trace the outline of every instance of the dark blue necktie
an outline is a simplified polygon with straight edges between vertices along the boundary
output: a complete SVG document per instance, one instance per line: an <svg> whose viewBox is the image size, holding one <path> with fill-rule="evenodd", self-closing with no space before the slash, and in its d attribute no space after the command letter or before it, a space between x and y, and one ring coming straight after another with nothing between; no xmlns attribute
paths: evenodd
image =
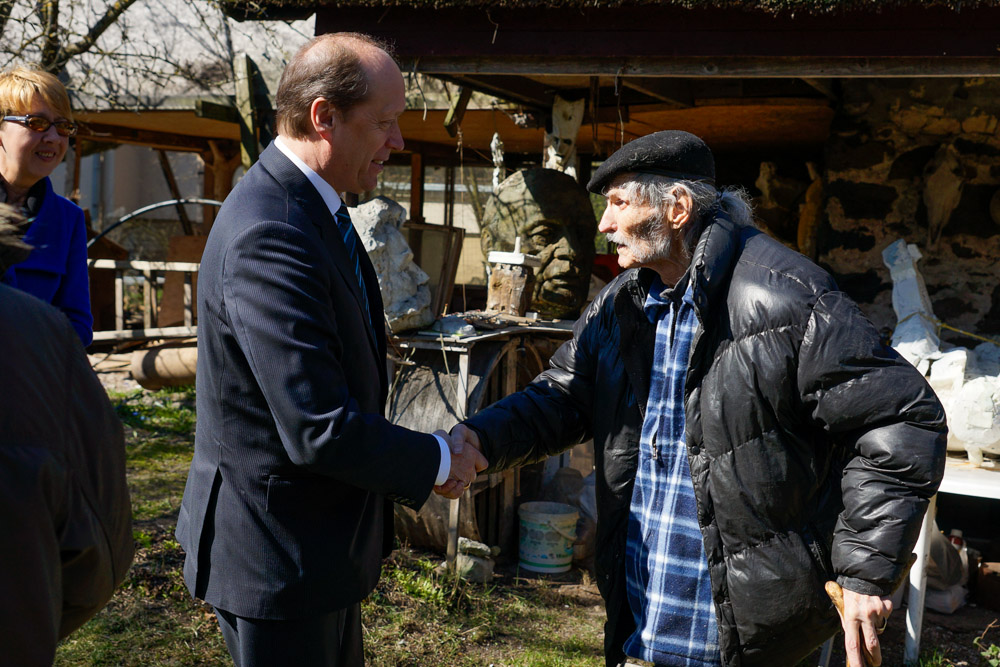
<svg viewBox="0 0 1000 667"><path fill-rule="evenodd" d="M349 258L353 265L355 275L361 290L363 308L373 333L375 331L371 317L365 283L361 273L358 247L358 237L351 221L347 206L342 204L336 213L337 224L348 252Z"/></svg>

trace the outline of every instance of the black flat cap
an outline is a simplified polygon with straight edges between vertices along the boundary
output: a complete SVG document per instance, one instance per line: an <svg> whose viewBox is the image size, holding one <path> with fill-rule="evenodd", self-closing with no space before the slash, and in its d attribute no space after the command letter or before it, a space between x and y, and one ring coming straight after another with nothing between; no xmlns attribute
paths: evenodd
<svg viewBox="0 0 1000 667"><path fill-rule="evenodd" d="M666 130L653 133L629 142L605 160L593 175L587 186L588 191L600 194L615 177L624 173L646 173L660 175L679 180L704 181L714 184L715 178L714 158L708 146L698 137L688 132L676 130Z"/></svg>

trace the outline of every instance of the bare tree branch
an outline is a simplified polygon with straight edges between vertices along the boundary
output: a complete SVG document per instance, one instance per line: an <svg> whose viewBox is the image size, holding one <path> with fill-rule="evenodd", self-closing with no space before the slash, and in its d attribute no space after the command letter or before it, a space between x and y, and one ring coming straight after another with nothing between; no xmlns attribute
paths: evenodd
<svg viewBox="0 0 1000 667"><path fill-rule="evenodd" d="M49 71L60 71L70 59L91 49L98 39L109 27L115 23L122 14L139 0L115 0L106 10L104 15L93 25L85 36L76 42L62 49L58 59L48 67ZM48 0L53 2L58 0Z"/></svg>
<svg viewBox="0 0 1000 667"><path fill-rule="evenodd" d="M233 80L232 62L237 52L248 49L274 76L299 42L307 40L312 31L296 24L247 22L238 24L225 15L219 0L165 0L142 3L137 0L0 0L0 70L21 63L36 63L65 80L68 90L83 104L135 109L158 106L166 97L209 93L230 94ZM251 5L259 0L244 0Z"/></svg>
<svg viewBox="0 0 1000 667"><path fill-rule="evenodd" d="M3 35L4 30L9 19L12 11L15 4L16 0L0 0L0 35Z"/></svg>

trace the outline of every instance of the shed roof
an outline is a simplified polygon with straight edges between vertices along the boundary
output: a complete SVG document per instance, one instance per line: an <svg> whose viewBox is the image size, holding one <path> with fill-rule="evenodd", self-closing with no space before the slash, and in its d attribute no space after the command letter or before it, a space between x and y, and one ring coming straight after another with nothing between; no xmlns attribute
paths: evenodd
<svg viewBox="0 0 1000 667"><path fill-rule="evenodd" d="M890 12L900 8L922 8L941 7L958 12L968 8L1000 6L999 0L257 0L253 4L265 10L285 9L300 13L304 10L310 12L319 8L346 7L437 9L448 8L579 9L648 6L671 7L685 9L719 9L819 15L832 15L850 12L879 13ZM226 0L227 11L232 14L246 14L249 4L240 0Z"/></svg>

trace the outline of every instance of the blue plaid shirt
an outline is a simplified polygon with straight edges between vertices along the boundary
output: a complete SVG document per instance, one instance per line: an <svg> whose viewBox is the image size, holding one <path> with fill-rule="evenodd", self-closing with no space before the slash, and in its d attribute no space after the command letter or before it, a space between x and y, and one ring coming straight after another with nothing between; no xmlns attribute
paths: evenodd
<svg viewBox="0 0 1000 667"><path fill-rule="evenodd" d="M650 321L656 323L654 357L649 398L641 435L639 461L629 515L626 555L627 596L638 628L623 646L626 655L664 666L692 666L721 665L716 618L707 563L699 526L685 440L684 388L691 342L698 323L694 309L692 289L689 285L678 303L657 276L643 308Z"/></svg>

